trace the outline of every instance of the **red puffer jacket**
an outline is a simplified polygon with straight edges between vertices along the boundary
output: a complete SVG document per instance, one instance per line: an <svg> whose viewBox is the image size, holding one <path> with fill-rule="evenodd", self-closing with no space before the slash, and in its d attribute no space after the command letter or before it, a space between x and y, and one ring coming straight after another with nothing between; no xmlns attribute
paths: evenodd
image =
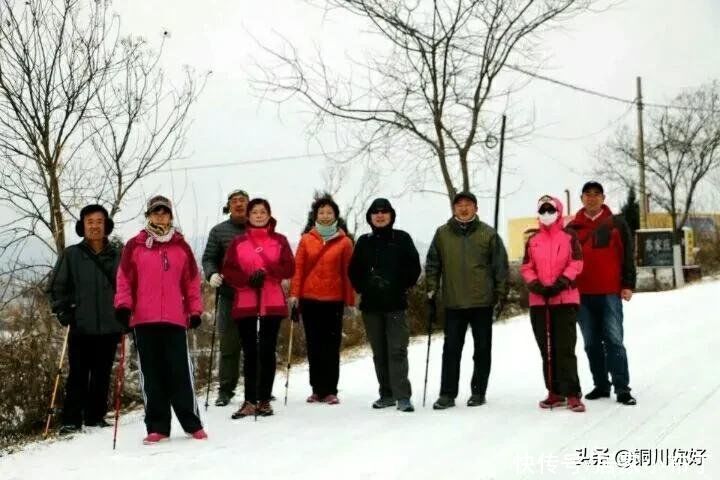
<svg viewBox="0 0 720 480"><path fill-rule="evenodd" d="M551 286L560 276L564 276L571 281L571 286L548 300L549 305L570 304L579 304L580 300L579 292L573 283L583 268L582 252L574 232L563 229L563 204L557 199L553 197L553 202L558 212L558 217L555 223L549 226L539 223L540 230L530 238L526 245L524 260L520 270L522 276L526 284L538 280L542 285ZM545 297L530 291L529 300L531 306L545 305Z"/></svg>

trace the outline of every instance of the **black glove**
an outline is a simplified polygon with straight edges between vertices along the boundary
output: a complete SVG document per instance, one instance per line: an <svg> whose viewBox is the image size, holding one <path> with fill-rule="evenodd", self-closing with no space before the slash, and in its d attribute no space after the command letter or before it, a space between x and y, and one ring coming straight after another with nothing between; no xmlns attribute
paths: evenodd
<svg viewBox="0 0 720 480"><path fill-rule="evenodd" d="M57 317L60 324L65 327L70 326L75 324L74 310L68 310L62 311L57 313Z"/></svg>
<svg viewBox="0 0 720 480"><path fill-rule="evenodd" d="M546 297L552 297L557 295L564 290L570 287L571 281L566 277L561 275L550 287L546 287Z"/></svg>
<svg viewBox="0 0 720 480"><path fill-rule="evenodd" d="M435 297L434 295L432 298L428 298L426 308L427 306L428 325L431 326L436 321L437 313L437 307Z"/></svg>
<svg viewBox="0 0 720 480"><path fill-rule="evenodd" d="M494 316L495 320L499 320L501 315L504 310L505 305L506 301L503 297L496 302L494 309Z"/></svg>
<svg viewBox="0 0 720 480"><path fill-rule="evenodd" d="M291 309L290 317L293 322L299 322L300 318L299 310L297 306L293 306Z"/></svg>
<svg viewBox="0 0 720 480"><path fill-rule="evenodd" d="M264 283L265 277L265 270L259 269L252 273L249 279L249 283L252 288L258 289L262 288Z"/></svg>
<svg viewBox="0 0 720 480"><path fill-rule="evenodd" d="M547 289L549 288L543 285L537 280L534 280L528 284L527 287L530 292L543 296L547 296Z"/></svg>
<svg viewBox="0 0 720 480"><path fill-rule="evenodd" d="M373 289L378 290L385 290L390 286L390 282L381 276L376 274L372 274L370 278L370 284Z"/></svg>
<svg viewBox="0 0 720 480"><path fill-rule="evenodd" d="M191 329L195 329L199 327L200 326L202 322L201 317L200 315L191 315L190 318L190 327Z"/></svg>
<svg viewBox="0 0 720 480"><path fill-rule="evenodd" d="M119 308L115 310L115 317L118 323L122 325L125 330L129 329L129 322L131 315L131 310L126 308Z"/></svg>

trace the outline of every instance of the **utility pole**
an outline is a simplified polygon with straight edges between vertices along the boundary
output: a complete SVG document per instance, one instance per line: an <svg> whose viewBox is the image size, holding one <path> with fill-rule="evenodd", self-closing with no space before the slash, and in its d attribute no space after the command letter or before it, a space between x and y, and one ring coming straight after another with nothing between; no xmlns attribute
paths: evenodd
<svg viewBox="0 0 720 480"><path fill-rule="evenodd" d="M640 228L647 228L647 215L648 213L646 195L645 168L644 145L643 120L643 113L642 92L641 77L637 76L636 81L637 94L636 101L637 108L638 128L637 147L638 151L639 179L640 211Z"/></svg>
<svg viewBox="0 0 720 480"><path fill-rule="evenodd" d="M501 180L503 164L504 144L505 134L506 116L502 114L501 131L500 144L499 157L499 161L496 186L495 199L494 224L494 227L497 232L498 226L499 212L499 208L501 188Z"/></svg>

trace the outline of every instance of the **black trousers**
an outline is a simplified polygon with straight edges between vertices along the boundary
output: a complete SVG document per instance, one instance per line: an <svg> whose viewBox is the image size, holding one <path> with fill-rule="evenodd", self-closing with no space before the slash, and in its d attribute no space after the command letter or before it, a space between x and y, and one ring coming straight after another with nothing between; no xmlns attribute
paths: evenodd
<svg viewBox="0 0 720 480"><path fill-rule="evenodd" d="M192 364L189 353L186 330L181 327L170 325L156 324L140 326L135 329L135 340L138 353L141 372L141 382L145 407L145 422L148 433L170 434L171 422L171 406L185 432L192 433L202 428L194 385Z"/></svg>
<svg viewBox="0 0 720 480"><path fill-rule="evenodd" d="M460 372L461 357L468 325L471 327L474 341L474 352L473 356L474 366L471 382L471 392L475 395L485 395L487 388L491 365L492 329L492 307L479 307L464 309L446 309L445 313L446 317L444 332L445 337L443 351L440 395L455 399L458 394L458 387Z"/></svg>
<svg viewBox="0 0 720 480"><path fill-rule="evenodd" d="M337 387L339 379L340 351L342 336L343 302L330 302L301 299L300 306L306 337L309 368L310 383L314 394L321 398L331 394L338 395Z"/></svg>
<svg viewBox="0 0 720 480"><path fill-rule="evenodd" d="M71 333L68 340L69 373L66 382L62 420L63 424L81 426L83 422L87 425L94 425L104 418L108 408L108 396L112 366L121 334L94 335L76 334Z"/></svg>
<svg viewBox="0 0 720 480"><path fill-rule="evenodd" d="M218 331L220 339L219 348L220 352L219 361L219 392L230 397L234 396L236 386L237 386L240 374L241 352L241 341L236 323L232 320L231 315L232 299L220 295L218 305Z"/></svg>
<svg viewBox="0 0 720 480"><path fill-rule="evenodd" d="M282 317L270 316L260 318L259 341L259 357L260 363L258 368L258 356L257 317L240 318L236 322L243 349L243 368L245 400L254 403L258 401L270 401L276 370L276 348L278 335Z"/></svg>
<svg viewBox="0 0 720 480"><path fill-rule="evenodd" d="M549 391L562 396L580 395L581 391L577 370L577 360L575 354L575 349L577 337L576 324L577 305L556 305L548 308L544 306L535 306L530 308L530 317L534 335L542 357L543 374L546 387ZM546 324L548 312L550 316L550 341L551 369L552 381L549 383L548 372L548 342Z"/></svg>

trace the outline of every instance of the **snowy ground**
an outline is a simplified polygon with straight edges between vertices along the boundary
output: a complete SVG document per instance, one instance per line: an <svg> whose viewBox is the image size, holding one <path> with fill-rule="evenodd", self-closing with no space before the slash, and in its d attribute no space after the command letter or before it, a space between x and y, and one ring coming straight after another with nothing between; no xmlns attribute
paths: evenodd
<svg viewBox="0 0 720 480"><path fill-rule="evenodd" d="M421 406L425 345L421 340L411 346L410 360L417 412L408 415L391 409L376 412L368 407L377 394L371 358L366 356L344 363L341 372L341 406L307 405L307 370L301 366L292 370L289 405L276 402L276 416L257 420L229 420L237 404L223 408L212 407L204 416L210 439L204 443L186 438L175 423L172 441L156 446L141 446L144 429L141 412L123 418L116 452L112 450L112 429L80 434L69 440L34 444L20 453L0 458L0 479L177 479L298 478L319 479L342 478L422 479L469 478L483 480L554 478L558 480L575 478L666 479L720 478L720 333L717 310L720 282L706 282L675 292L638 294L626 307L626 345L629 352L631 383L639 405L627 408L610 399L587 401L588 411L582 415L565 410L543 411L535 405L544 394L539 357L526 316L495 327L492 371L487 406L466 408L471 368L471 340L466 344L459 407L440 413L429 408L438 391L442 343L440 334L432 346L427 409ZM580 339L577 346L581 381L586 392L593 386ZM277 376L275 394L282 398L284 378ZM644 455L646 467L636 465Z"/></svg>

